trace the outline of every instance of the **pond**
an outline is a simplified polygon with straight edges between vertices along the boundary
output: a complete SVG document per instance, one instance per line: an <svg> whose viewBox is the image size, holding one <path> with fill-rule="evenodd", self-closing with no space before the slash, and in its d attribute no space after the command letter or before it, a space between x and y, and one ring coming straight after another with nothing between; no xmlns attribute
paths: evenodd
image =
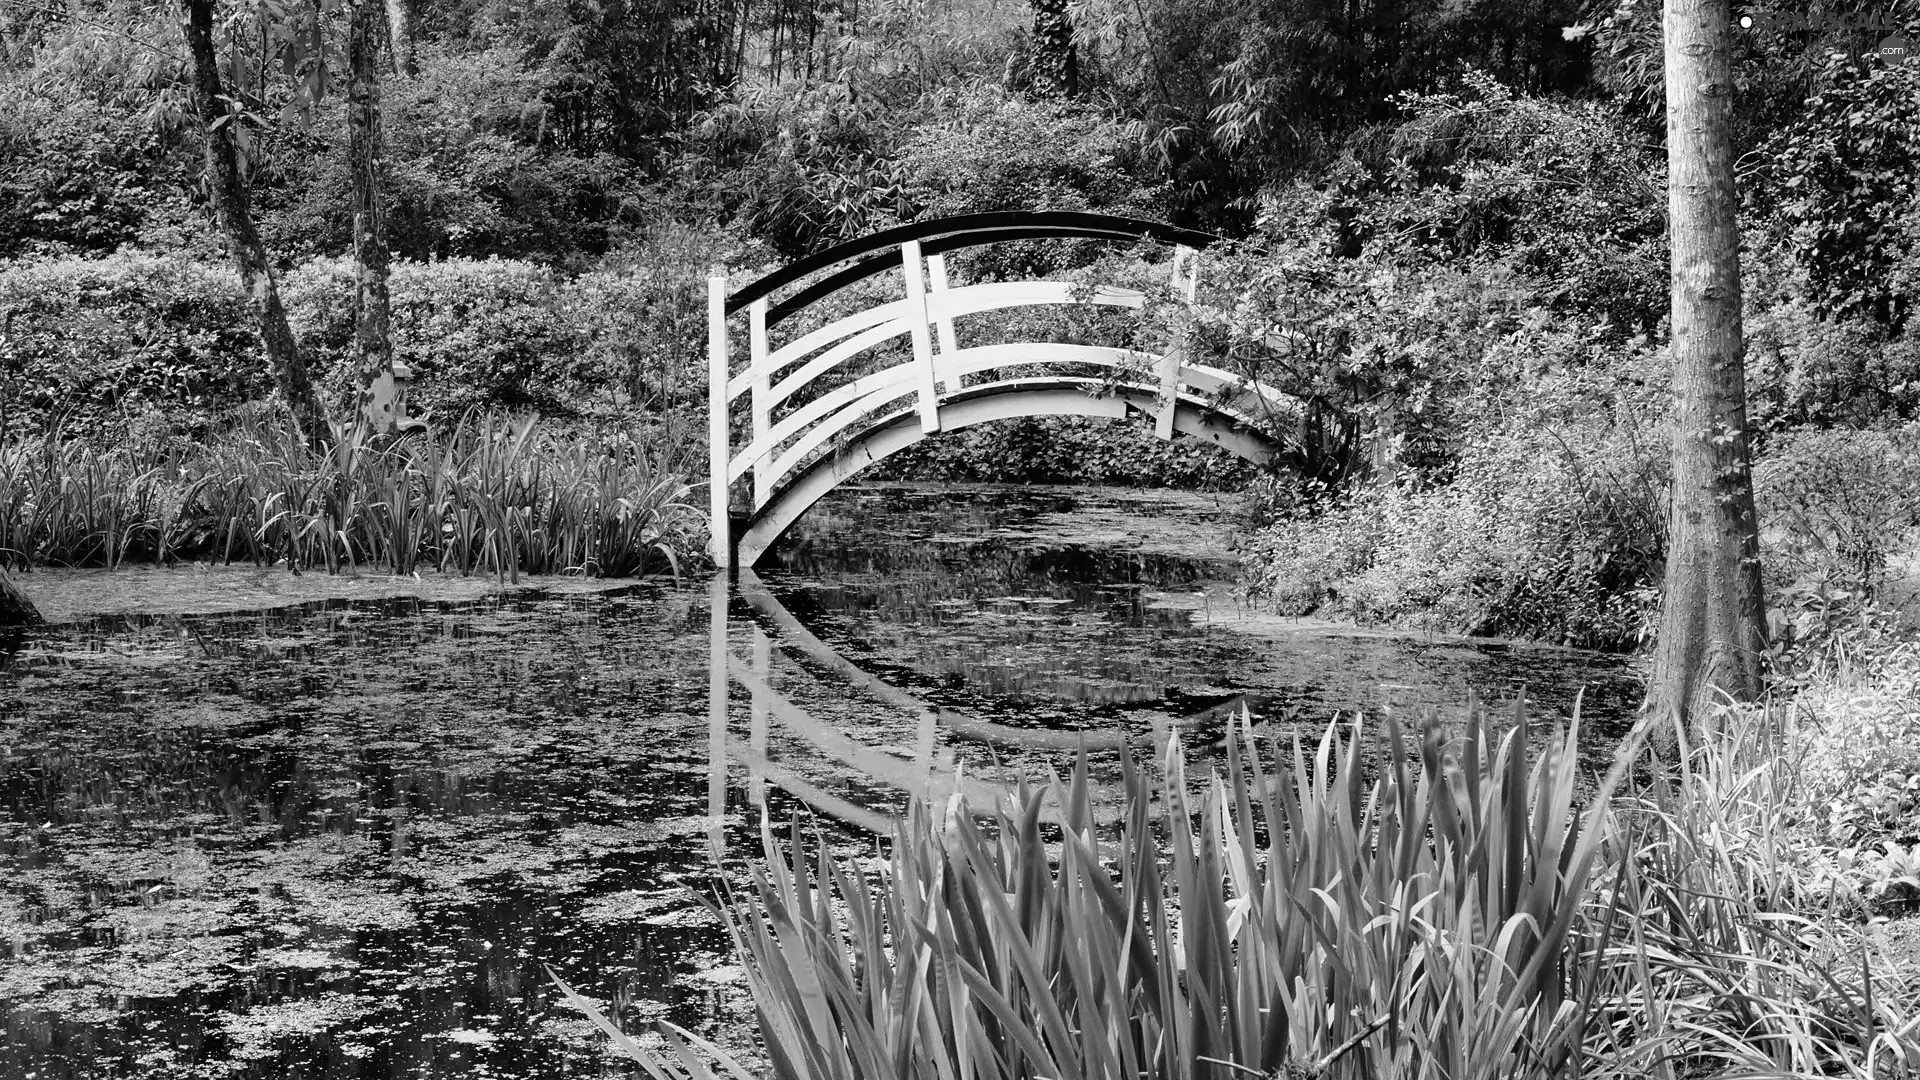
<svg viewBox="0 0 1920 1080"><path fill-rule="evenodd" d="M866 849L912 790L991 792L1014 777L1070 762L1080 741L1152 755L1172 736L1206 759L1243 707L1261 730L1319 732L1336 712L1434 709L1456 720L1471 693L1497 706L1524 692L1536 719L1563 718L1581 693L1596 755L1622 726L1637 685L1617 657L1509 643L1383 633L1265 615L1233 593L1232 501L1190 493L876 486L841 491L810 513L768 566L717 593L707 582L547 582L521 589L204 568L29 575L21 584L64 622L7 643L0 665L0 1077L584 1077L627 1070L546 982L547 964L632 1027L660 1015L736 1046L748 1042L750 1007L719 923L699 902L757 849L761 820L814 812L844 850ZM717 654L726 703L709 709Z"/></svg>

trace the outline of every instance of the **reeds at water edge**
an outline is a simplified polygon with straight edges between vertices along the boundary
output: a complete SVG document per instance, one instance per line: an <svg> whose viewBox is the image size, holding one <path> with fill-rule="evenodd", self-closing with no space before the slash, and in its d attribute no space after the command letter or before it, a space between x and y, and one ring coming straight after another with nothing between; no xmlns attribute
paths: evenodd
<svg viewBox="0 0 1920 1080"><path fill-rule="evenodd" d="M337 426L333 448L316 454L281 426L260 420L245 421L200 447L173 447L158 456L59 436L0 445L0 561L10 565L116 566L131 561L283 562L294 569L415 571L425 569L516 578L523 573L617 576L679 568L705 541L699 516L686 502L686 479L660 464L663 451L603 433L569 434L533 418L471 413L448 431L377 437L362 427Z"/></svg>
<svg viewBox="0 0 1920 1080"><path fill-rule="evenodd" d="M1243 730L1230 737L1225 771L1191 778L1177 744L1156 771L1122 759L1124 808L1117 823L1098 822L1087 761L996 809L914 802L883 862L840 859L798 827L781 839L767 823L748 889L718 905L745 967L772 1075L793 1080L1227 1080L1234 1077L1546 1077L1920 1075L1920 1020L1861 956L1837 966L1806 940L1852 923L1764 885L1783 792L1763 782L1765 754L1730 734L1681 774L1616 798L1634 743L1584 806L1576 799L1578 726L1554 734L1530 764L1524 715L1500 734L1478 708L1457 738L1432 723L1410 734L1390 718L1377 741L1359 724L1329 728L1315 747L1258 746ZM663 1053L630 1038L563 982L560 989L660 1080L750 1073L712 1043L662 1021ZM1362 750L1380 745L1377 769Z"/></svg>

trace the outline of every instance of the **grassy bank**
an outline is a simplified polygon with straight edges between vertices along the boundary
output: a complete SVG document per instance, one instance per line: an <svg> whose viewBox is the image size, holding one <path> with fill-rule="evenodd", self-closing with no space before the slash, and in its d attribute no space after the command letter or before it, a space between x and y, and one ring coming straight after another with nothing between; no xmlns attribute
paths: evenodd
<svg viewBox="0 0 1920 1080"><path fill-rule="evenodd" d="M535 419L479 412L446 429L392 439L342 427L330 452L312 452L271 419L242 420L202 441L111 445L57 434L0 445L0 562L19 568L46 565L113 567L124 563L188 561L278 563L305 570L369 569L403 574L424 570L517 577L520 573L619 576L678 569L705 544L699 516L686 505L687 483L663 450L620 434L570 431Z"/></svg>

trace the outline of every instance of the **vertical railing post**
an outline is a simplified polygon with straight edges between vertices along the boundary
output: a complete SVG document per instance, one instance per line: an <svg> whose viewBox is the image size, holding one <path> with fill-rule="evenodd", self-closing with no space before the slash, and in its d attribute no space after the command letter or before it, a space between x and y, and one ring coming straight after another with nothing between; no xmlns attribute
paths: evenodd
<svg viewBox="0 0 1920 1080"><path fill-rule="evenodd" d="M1175 343L1161 359L1159 374L1159 412L1156 418L1155 435L1164 440L1173 439L1185 343ZM1175 249L1168 288L1191 308L1197 293L1197 250L1181 246Z"/></svg>
<svg viewBox="0 0 1920 1080"><path fill-rule="evenodd" d="M934 321L937 334L938 356L937 366L943 369L942 382L945 392L950 395L959 391L964 384L962 375L956 370L958 348L952 312L947 308L949 283L943 255L937 253L927 257L930 286L929 298L934 310Z"/></svg>
<svg viewBox="0 0 1920 1080"><path fill-rule="evenodd" d="M769 354L767 320L769 301L764 297L750 304L749 355L750 370L760 372L751 379L751 443L758 444L767 434L771 425L771 374L762 367ZM763 454L753 465L754 507L756 511L765 505L771 494L774 478L772 474L769 455Z"/></svg>
<svg viewBox="0 0 1920 1080"><path fill-rule="evenodd" d="M727 283L724 273L709 276L709 294L710 524L710 554L717 568L725 571L731 563L731 542L729 516L728 472L731 453L727 383L729 375L729 349L725 310Z"/></svg>
<svg viewBox="0 0 1920 1080"><path fill-rule="evenodd" d="M728 667L728 607L730 596L728 581L724 575L716 575L709 584L710 625L709 713L708 838L710 847L717 858L723 853L727 762L726 746L730 682Z"/></svg>
<svg viewBox="0 0 1920 1080"><path fill-rule="evenodd" d="M924 433L932 433L940 431L939 407L926 293L925 271L918 240L909 240L902 245L902 268L906 291L905 317L908 321L918 378L919 412Z"/></svg>

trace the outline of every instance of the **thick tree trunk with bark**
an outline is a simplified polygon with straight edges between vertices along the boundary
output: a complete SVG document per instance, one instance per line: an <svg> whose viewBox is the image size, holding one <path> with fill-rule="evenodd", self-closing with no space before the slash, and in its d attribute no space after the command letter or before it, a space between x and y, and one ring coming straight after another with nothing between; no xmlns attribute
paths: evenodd
<svg viewBox="0 0 1920 1080"><path fill-rule="evenodd" d="M377 50L379 38L380 0L353 0L349 8L348 53L348 154L351 179L356 279L355 313L359 411L374 432L390 433L399 421L391 339L389 284L389 252L382 213L383 149Z"/></svg>
<svg viewBox="0 0 1920 1080"><path fill-rule="evenodd" d="M245 291L254 310L261 339L278 388L291 411L299 437L310 446L321 449L330 443L330 428L294 338L266 254L251 213L248 183L241 171L232 125L240 121L227 109L213 36L213 0L181 0L184 30L191 61L193 102L204 127L208 187L216 218L230 248Z"/></svg>
<svg viewBox="0 0 1920 1080"><path fill-rule="evenodd" d="M1032 0L1033 16L1033 49L1036 90L1046 96L1071 98L1077 96L1077 56L1067 0Z"/></svg>
<svg viewBox="0 0 1920 1080"><path fill-rule="evenodd" d="M406 78L413 78L418 76L418 62L414 24L414 0L386 0L387 24L391 55L395 72Z"/></svg>
<svg viewBox="0 0 1920 1080"><path fill-rule="evenodd" d="M1723 695L1749 701L1761 691L1766 639L1745 403L1738 237L1731 129L1731 38L1727 0L1665 0L1665 46L1672 274L1671 354L1676 410L1669 548L1658 640L1646 706L1661 723L1655 743L1671 754L1681 733L1701 734L1709 706Z"/></svg>

